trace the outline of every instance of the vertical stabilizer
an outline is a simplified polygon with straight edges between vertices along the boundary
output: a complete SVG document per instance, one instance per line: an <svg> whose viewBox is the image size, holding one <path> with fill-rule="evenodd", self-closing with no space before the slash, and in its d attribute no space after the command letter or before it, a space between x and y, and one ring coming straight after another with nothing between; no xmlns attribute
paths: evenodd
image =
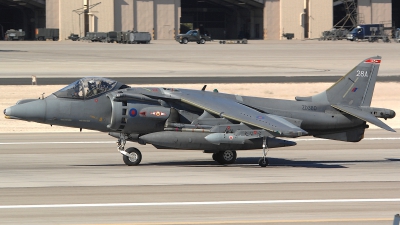
<svg viewBox="0 0 400 225"><path fill-rule="evenodd" d="M322 102L332 104L338 104L356 106L370 106L373 94L377 76L381 60L381 56L375 56L364 60L344 76L328 89L321 93L311 97L311 101L316 102Z"/></svg>

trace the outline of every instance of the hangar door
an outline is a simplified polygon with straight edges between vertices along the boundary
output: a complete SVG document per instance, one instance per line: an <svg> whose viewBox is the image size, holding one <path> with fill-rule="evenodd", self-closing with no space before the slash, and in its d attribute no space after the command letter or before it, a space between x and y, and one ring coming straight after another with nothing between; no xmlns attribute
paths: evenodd
<svg viewBox="0 0 400 225"><path fill-rule="evenodd" d="M201 33L210 35L214 39L239 39L243 38L260 39L264 36L262 34L263 20L263 1L251 0L183 0L181 4L180 33L184 33L191 29L199 29Z"/></svg>
<svg viewBox="0 0 400 225"><path fill-rule="evenodd" d="M0 40L4 40L4 35L6 31L10 29L21 30L25 31L25 39L33 39L35 36L35 28L45 27L45 0L0 0Z"/></svg>

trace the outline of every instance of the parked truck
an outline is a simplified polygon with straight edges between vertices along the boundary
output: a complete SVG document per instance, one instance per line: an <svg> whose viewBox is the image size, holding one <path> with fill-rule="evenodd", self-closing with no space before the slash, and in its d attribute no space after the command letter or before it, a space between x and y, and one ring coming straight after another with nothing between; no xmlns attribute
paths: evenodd
<svg viewBox="0 0 400 225"><path fill-rule="evenodd" d="M121 39L121 43L126 44L146 44L150 43L151 39L151 36L149 32L142 32L132 31L128 31L126 32L122 32Z"/></svg>
<svg viewBox="0 0 400 225"><path fill-rule="evenodd" d="M385 34L384 29L384 25L382 24L363 24L365 25L360 25L355 28L348 34L347 35L347 40L353 41L362 40L368 40L369 42L373 42L377 41L381 39L385 42L390 42L389 35Z"/></svg>
<svg viewBox="0 0 400 225"><path fill-rule="evenodd" d="M121 39L122 32L118 31L111 31L107 33L107 43L114 43L114 42L118 43L122 40Z"/></svg>
<svg viewBox="0 0 400 225"><path fill-rule="evenodd" d="M93 42L106 42L107 38L107 33L103 32L88 32L87 31L86 36L84 40L90 41Z"/></svg>
<svg viewBox="0 0 400 225"><path fill-rule="evenodd" d="M200 34L200 31L196 30L190 30L185 34L180 34L176 36L176 41L177 41L181 44L186 44L189 42L197 42L197 44L205 44L207 40L208 41L211 41L211 37L209 36Z"/></svg>
<svg viewBox="0 0 400 225"><path fill-rule="evenodd" d="M54 41L58 41L59 39L59 29L47 28L37 28L35 31L35 36L36 40L43 41L50 39Z"/></svg>

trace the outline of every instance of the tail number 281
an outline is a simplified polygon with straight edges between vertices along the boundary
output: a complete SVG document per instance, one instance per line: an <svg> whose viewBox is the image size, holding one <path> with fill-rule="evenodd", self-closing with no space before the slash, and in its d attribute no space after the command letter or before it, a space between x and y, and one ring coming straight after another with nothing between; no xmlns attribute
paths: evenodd
<svg viewBox="0 0 400 225"><path fill-rule="evenodd" d="M357 70L357 72L356 76L359 77L368 77L368 71L363 71Z"/></svg>

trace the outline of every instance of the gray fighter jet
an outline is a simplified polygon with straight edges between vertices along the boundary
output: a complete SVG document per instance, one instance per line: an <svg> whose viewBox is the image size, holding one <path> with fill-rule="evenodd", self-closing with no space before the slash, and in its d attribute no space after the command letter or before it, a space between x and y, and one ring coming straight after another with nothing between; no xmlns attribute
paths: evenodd
<svg viewBox="0 0 400 225"><path fill-rule="evenodd" d="M395 111L388 109L370 107L379 67L381 62L381 57L377 56L364 60L327 90L319 94L308 97L295 97L296 101L243 96L206 91L204 86L202 90L195 90L151 87L147 88L133 87L105 78L89 77L78 80L45 98L20 100L17 104L4 110L6 118L63 126L107 132L112 136L118 138L118 150L123 156L125 164L131 166L138 165L143 157L137 148L132 147L125 150L126 141L136 142L143 145L150 144L160 149L174 149L201 150L207 153L212 153L212 159L221 164L231 164L235 162L238 150L263 149L263 154L258 163L263 167L268 165L266 154L268 148L292 146L297 143L280 138L294 138L308 135L320 138L351 142L358 142L362 140L368 122L389 131L396 132L377 118L395 118Z"/></svg>

